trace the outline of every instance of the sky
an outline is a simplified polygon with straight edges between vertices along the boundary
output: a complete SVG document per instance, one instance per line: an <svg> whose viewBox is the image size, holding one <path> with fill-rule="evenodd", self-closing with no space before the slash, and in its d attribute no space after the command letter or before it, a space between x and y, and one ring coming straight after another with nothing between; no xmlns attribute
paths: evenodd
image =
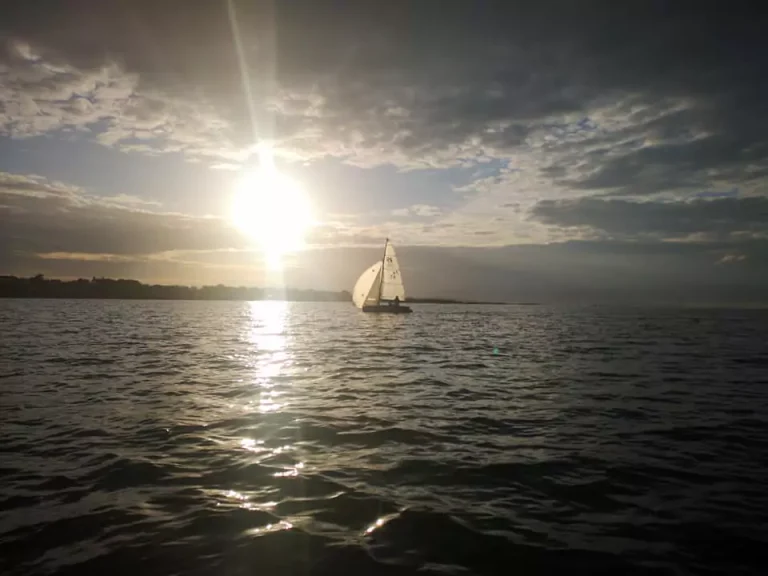
<svg viewBox="0 0 768 576"><path fill-rule="evenodd" d="M567 302L767 303L768 295L768 47L763 38L768 21L759 3L700 1L392 0L230 0L12 0L0 6L0 274L132 278L157 283L255 285L280 283L299 288L350 290L359 274L380 255L385 236L397 247L407 294L480 299ZM314 215L302 250L283 255L278 273L266 263L262 247L233 224L232 208L238 184L258 165L265 145L272 151L275 168L302 188Z"/></svg>

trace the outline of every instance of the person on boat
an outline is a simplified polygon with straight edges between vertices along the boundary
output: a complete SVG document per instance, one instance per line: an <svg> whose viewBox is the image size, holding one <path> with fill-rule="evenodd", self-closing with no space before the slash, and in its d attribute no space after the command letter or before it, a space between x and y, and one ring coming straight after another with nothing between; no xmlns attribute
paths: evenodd
<svg viewBox="0 0 768 576"><path fill-rule="evenodd" d="M395 298L393 304L395 307L399 306L399 296L395 296Z"/></svg>

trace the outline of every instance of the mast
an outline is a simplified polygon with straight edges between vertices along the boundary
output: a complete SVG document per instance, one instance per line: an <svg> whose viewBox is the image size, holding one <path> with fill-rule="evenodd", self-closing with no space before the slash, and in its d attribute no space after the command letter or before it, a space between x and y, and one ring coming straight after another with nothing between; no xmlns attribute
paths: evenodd
<svg viewBox="0 0 768 576"><path fill-rule="evenodd" d="M388 243L388 238L386 238L385 243L384 252L382 257L381 280L379 284L378 297L378 303L380 306L384 277L384 268L386 256L386 250Z"/></svg>

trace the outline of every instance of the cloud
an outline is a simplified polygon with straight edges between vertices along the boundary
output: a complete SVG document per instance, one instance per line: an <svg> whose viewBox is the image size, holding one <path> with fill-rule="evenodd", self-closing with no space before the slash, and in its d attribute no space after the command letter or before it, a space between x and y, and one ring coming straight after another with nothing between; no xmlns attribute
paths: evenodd
<svg viewBox="0 0 768 576"><path fill-rule="evenodd" d="M142 200L124 196L106 197L91 196L79 188L49 181L37 176L23 176L0 173L0 245L5 252L18 252L31 254L74 253L126 256L146 255L172 250L206 250L247 248L246 241L227 222L217 218L158 212L147 210L153 205Z"/></svg>
<svg viewBox="0 0 768 576"><path fill-rule="evenodd" d="M619 143L646 142L656 152L639 152L660 167L656 182L664 182L665 165L686 162L689 178L696 174L692 150L727 169L743 155L761 165L766 153L760 138L765 126L765 89L750 80L764 72L761 32L751 15L737 11L710 13L705 5L691 12L677 6L660 13L644 2L581 7L566 2L488 3L481 6L427 2L406 8L404 3L359 2L342 10L318 9L315 2L234 2L237 29L243 42L242 62L238 58L226 3L177 4L139 1L121 5L83 0L41 10L40 0L30 0L3 18L2 28L16 39L14 60L5 59L11 71L25 69L34 77L19 86L18 93L49 83L67 99L97 71L112 65L116 83L108 98L90 97L80 105L109 114L115 99L131 94L110 132L119 137L146 138L160 130L179 145L192 145L186 139L209 136L214 144L253 142L252 128L306 158L333 156L364 165L391 162L402 165L442 166L487 155L510 157L516 150L568 141L593 146L593 153ZM586 186L622 183L610 175L633 162L619 156L603 171L583 180ZM420 23L427 34L403 34L403 22ZM250 98L243 87L242 65L248 72ZM27 103L31 115L38 100L33 95Z"/></svg>
<svg viewBox="0 0 768 576"><path fill-rule="evenodd" d="M0 49L0 133L15 138L26 138L63 131L77 131L84 137L90 136L103 145L124 150L153 153L183 151L193 156L222 157L241 157L245 152L233 149L226 135L226 123L202 101L141 88L139 74L127 71L113 60L106 59L95 68L81 68L66 61L55 63L37 54L31 46L21 41L7 41Z"/></svg>
<svg viewBox="0 0 768 576"><path fill-rule="evenodd" d="M762 203L768 189L768 85L762 19L745 9L724 11L709 5L663 5L639 1L615 3L421 1L417 3L361 1L339 8L336 2L235 2L235 25L243 44L238 55L226 2L178 2L75 0L61 5L28 0L0 13L0 35L9 39L0 53L0 133L16 139L45 135L92 140L113 149L145 154L174 152L225 170L251 158L256 139L273 140L284 163L334 161L365 168L391 163L400 170L490 167L461 185L446 180L445 188L462 199L448 211L441 198L427 199L378 223L315 232L313 242L368 245L395 231L406 244L483 245L554 242L576 237L672 239L759 236L765 233ZM218 221L125 209L119 222L132 219L147 231L143 239L132 238L118 225L108 246L111 254L194 248L225 249L237 243ZM58 227L77 216L64 248L39 246L39 236L16 226L25 245L50 252L86 253L88 241L106 232L105 204L77 196L78 209L69 208ZM737 188L738 196L689 202L691 198ZM29 231L41 231L40 222L29 220Z"/></svg>
<svg viewBox="0 0 768 576"><path fill-rule="evenodd" d="M392 215L398 217L407 217L414 216L424 218L434 217L440 215L443 211L440 207L421 204L417 204L405 208L397 209L392 211Z"/></svg>
<svg viewBox="0 0 768 576"><path fill-rule="evenodd" d="M38 135L68 127L82 129L105 118L119 114L134 92L138 80L137 75L123 74L117 66L106 63L97 69L84 71L68 64L55 64L46 61L36 54L28 44L20 41L9 41L0 46L0 90L3 102L0 108L0 130L7 135L23 138Z"/></svg>
<svg viewBox="0 0 768 576"><path fill-rule="evenodd" d="M227 219L207 216L195 216L164 211L155 203L124 195L108 197L95 196L80 188L33 175L17 175L0 172L0 264L24 261L24 270L33 270L45 263L49 274L68 275L82 268L101 276L110 270L135 271L146 278L149 270L157 270L152 277L173 281L174 275L184 277L196 269L203 276L213 277L238 270L258 284L262 277L253 271L261 269L262 255ZM429 228L417 222L387 223L364 225L348 218L321 222L310 230L305 238L309 254L334 248L371 248L378 253L386 237L393 237L398 245L436 245L448 241L452 229L450 225ZM295 258L311 268L310 256L299 255ZM487 236L477 236L476 244L487 243ZM416 212L433 212L420 205ZM167 269L161 269L161 263L169 264Z"/></svg>
<svg viewBox="0 0 768 576"><path fill-rule="evenodd" d="M81 262L138 262L146 259L140 256L97 253L82 253L60 252L53 252L49 253L39 253L34 255L41 260L45 260L68 261L66 260Z"/></svg>
<svg viewBox="0 0 768 576"><path fill-rule="evenodd" d="M580 241L545 245L531 245L494 248L397 247L408 295L496 300L577 303L627 303L704 305L713 304L738 305L768 303L768 242L753 241L739 246L746 256L745 260L729 267L727 275L716 261L732 247L721 243L708 244L597 242ZM292 287L338 290L350 289L363 269L381 257L379 247L325 247L297 254L288 259L283 273L265 275L259 265L259 257L248 251L200 251L171 254L166 258L47 259L0 255L3 271L28 275L42 273L50 277L82 277L101 276L136 278L150 282L195 284L262 285L279 282Z"/></svg>
<svg viewBox="0 0 768 576"><path fill-rule="evenodd" d="M227 252L245 252L253 259L254 246L227 219L210 216L199 216L161 211L157 203L126 195L108 197L94 196L81 188L49 180L37 175L19 175L0 172L0 251L22 253L45 259L103 261L161 259L187 259L196 253L220 255ZM307 233L306 243L311 247L348 246L382 246L385 236L373 229L342 222L328 222L317 225Z"/></svg>
<svg viewBox="0 0 768 576"><path fill-rule="evenodd" d="M726 254L716 263L721 264L729 264L746 261L747 257L742 254Z"/></svg>
<svg viewBox="0 0 768 576"><path fill-rule="evenodd" d="M768 197L747 197L743 198L722 198L710 200L698 199L690 201L656 202L640 202L612 199L581 198L576 200L548 200L540 202L534 207L531 214L533 218L552 226L587 229L599 234L603 233L611 238L686 239L700 240L706 238L722 240L755 237L768 238Z"/></svg>
<svg viewBox="0 0 768 576"><path fill-rule="evenodd" d="M168 283L252 285L283 284L294 287L337 290L350 289L360 272L379 257L386 228L356 226L353 221L333 222L315 228L308 239L312 249L287 256L282 273L265 272L260 254L223 219L160 212L129 197L102 198L91 196L85 190L37 177L0 173L0 271L27 275L42 273L53 277L104 276L137 278L144 281ZM696 242L660 242L656 240L605 240L474 248L418 245L422 235L432 235L429 242L446 243L453 226L449 223L424 231L425 224L408 223L397 246L409 294L462 298L562 302L697 302L758 303L768 294L768 238L732 234L726 239L701 239ZM465 227L480 245L489 246L498 241L492 229ZM679 230L679 220L668 215L654 230ZM589 209L578 222L595 224L616 216L613 212L595 219ZM734 220L741 212L757 214L758 206L743 204L730 210ZM626 201L612 200L599 202L620 205ZM729 264L729 275L722 275L723 264ZM743 230L743 220L729 229ZM707 216L707 208L693 207ZM737 201L729 198L707 202Z"/></svg>

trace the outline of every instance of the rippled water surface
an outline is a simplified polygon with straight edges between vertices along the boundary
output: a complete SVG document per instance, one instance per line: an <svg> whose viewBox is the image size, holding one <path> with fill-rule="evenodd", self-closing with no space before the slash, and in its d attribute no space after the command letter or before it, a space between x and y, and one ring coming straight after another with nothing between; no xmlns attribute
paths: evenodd
<svg viewBox="0 0 768 576"><path fill-rule="evenodd" d="M410 317L365 315L345 304L202 302L50 301L0 300L0 574L260 574L269 575L488 574L755 574L766 573L768 496L768 316L767 312L524 307L417 306Z"/></svg>

